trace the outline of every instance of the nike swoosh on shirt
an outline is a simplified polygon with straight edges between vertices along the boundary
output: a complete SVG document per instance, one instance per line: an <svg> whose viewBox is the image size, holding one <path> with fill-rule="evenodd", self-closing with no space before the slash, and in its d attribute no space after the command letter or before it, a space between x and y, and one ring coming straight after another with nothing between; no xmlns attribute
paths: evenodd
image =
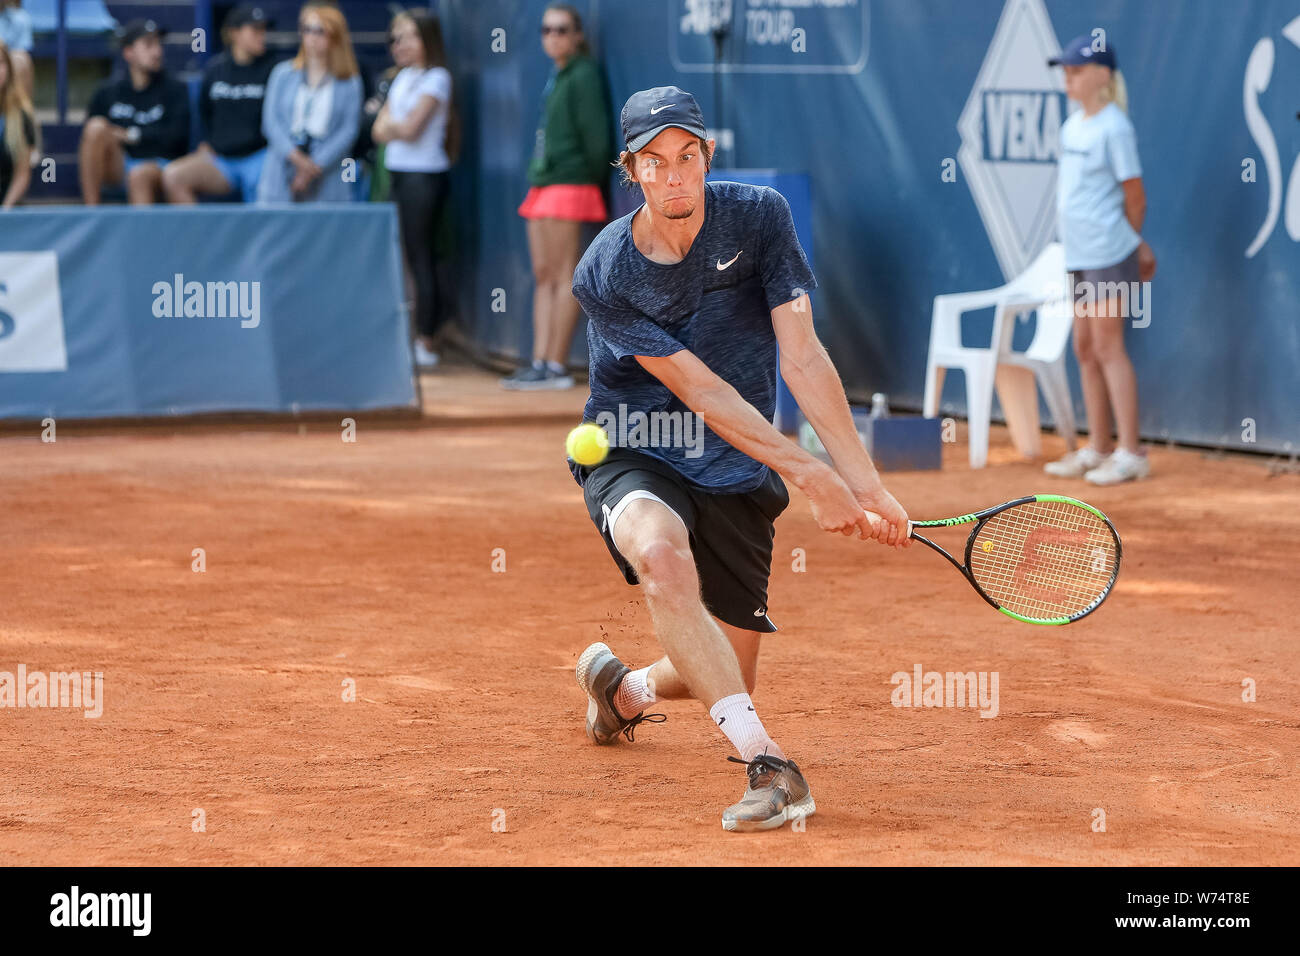
<svg viewBox="0 0 1300 956"><path fill-rule="evenodd" d="M733 265L742 253L744 251L742 250L737 252L737 253L731 260L724 264L720 258L717 261L716 266L719 272L720 271L724 270Z"/></svg>
<svg viewBox="0 0 1300 956"><path fill-rule="evenodd" d="M658 112L670 107L673 104L666 104L655 108L653 108L649 111L651 115L655 115Z"/></svg>

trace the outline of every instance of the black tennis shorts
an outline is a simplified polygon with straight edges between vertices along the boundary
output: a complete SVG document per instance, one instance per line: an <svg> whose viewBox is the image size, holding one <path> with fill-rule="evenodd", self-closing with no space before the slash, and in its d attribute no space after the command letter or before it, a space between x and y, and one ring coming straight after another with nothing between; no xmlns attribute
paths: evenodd
<svg viewBox="0 0 1300 956"><path fill-rule="evenodd" d="M610 553L629 585L639 584L636 573L614 545L611 524L632 499L651 496L668 506L685 524L700 581L703 601L710 614L735 627L758 632L773 632L777 630L767 613L767 591L774 542L774 521L789 504L789 494L782 479L771 469L762 485L750 493L711 494L694 487L668 465L640 452L615 448L598 466L576 468L583 480L584 496L591 519L599 530Z"/></svg>

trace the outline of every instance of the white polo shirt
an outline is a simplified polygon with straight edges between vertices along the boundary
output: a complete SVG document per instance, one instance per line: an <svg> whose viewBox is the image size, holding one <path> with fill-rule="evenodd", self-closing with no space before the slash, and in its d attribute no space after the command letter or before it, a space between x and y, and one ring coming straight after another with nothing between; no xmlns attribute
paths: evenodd
<svg viewBox="0 0 1300 956"><path fill-rule="evenodd" d="M1060 238L1064 247L1067 269L1072 271L1105 268L1124 261L1142 241L1125 216L1122 182L1142 175L1133 125L1126 113L1113 103L1088 118L1078 109L1061 126L1061 152L1058 170L1058 209Z"/></svg>

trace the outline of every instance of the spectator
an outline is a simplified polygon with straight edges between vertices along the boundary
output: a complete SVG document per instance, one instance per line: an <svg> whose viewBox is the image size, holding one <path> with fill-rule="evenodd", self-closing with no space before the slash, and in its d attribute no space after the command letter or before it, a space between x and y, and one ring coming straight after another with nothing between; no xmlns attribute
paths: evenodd
<svg viewBox="0 0 1300 956"><path fill-rule="evenodd" d="M1138 296L1141 283L1151 279L1157 266L1154 254L1140 234L1145 215L1146 203L1135 129L1127 114L1127 92L1112 45L1095 50L1092 35L1083 35L1070 42L1049 64L1064 66L1066 95L1082 106L1062 124L1058 181L1059 228L1075 304L1074 340L1089 428L1090 444L1044 466L1047 473L1060 477L1083 477L1093 484L1108 485L1148 477L1151 468L1139 445L1138 393L1134 368L1123 343L1128 322L1127 298L1103 298L1100 293L1121 283ZM1118 426L1118 447L1111 446L1112 425Z"/></svg>
<svg viewBox="0 0 1300 956"><path fill-rule="evenodd" d="M439 364L433 341L443 318L436 247L437 229L448 197L452 119L452 78L447 66L439 19L422 10L399 13L391 23L391 40L394 59L400 71L393 80L386 101L377 114L370 134L376 143L384 144L385 166L389 173L392 198L397 205L405 257L415 287L417 340L415 351L417 365L427 368Z"/></svg>
<svg viewBox="0 0 1300 956"><path fill-rule="evenodd" d="M25 92L28 99L32 99L34 94L34 69L30 53L33 43L32 22L30 16L22 7L22 0L0 0L0 42L8 47L11 64L11 72Z"/></svg>
<svg viewBox="0 0 1300 956"><path fill-rule="evenodd" d="M353 184L344 180L341 164L358 136L362 103L362 85L345 18L337 8L318 1L303 6L299 19L301 46L295 59L278 64L271 73L263 114L263 132L269 144L258 192L259 202L322 201L341 202L355 199Z"/></svg>
<svg viewBox="0 0 1300 956"><path fill-rule="evenodd" d="M32 161L37 148L38 137L32 104L16 75L12 55L4 41L0 41L0 208L10 209L24 197L30 183Z"/></svg>
<svg viewBox="0 0 1300 956"><path fill-rule="evenodd" d="M187 87L163 71L162 31L153 20L136 20L126 24L120 35L126 74L105 81L92 97L79 149L79 164L83 201L88 205L98 205L103 184L125 184L130 204L152 204L161 190L163 168L188 150L190 117Z"/></svg>
<svg viewBox="0 0 1300 956"><path fill-rule="evenodd" d="M535 282L533 302L533 362L500 383L510 389L569 388L574 384L565 367L580 309L571 291L573 273L579 258L582 222L604 222L607 218L602 189L608 181L612 152L609 107L597 64L592 60L578 12L568 3L552 3L543 11L542 48L555 64L543 94L542 123L536 134L534 154L527 173L531 187L518 211L525 219Z"/></svg>
<svg viewBox="0 0 1300 956"><path fill-rule="evenodd" d="M237 189L246 203L257 198L258 183L265 160L266 141L262 133L262 114L267 82L276 58L266 50L267 16L260 7L248 4L235 7L226 18L222 37L227 49L206 67L197 105L203 138L197 151L169 165L164 174L164 187L170 202L193 204L199 195L226 195Z"/></svg>
<svg viewBox="0 0 1300 956"><path fill-rule="evenodd" d="M389 201L389 181L386 168L383 164L384 147L373 140L373 125L387 98L393 80L400 71L399 67L393 66L386 70L370 85L364 105L360 131L353 153L362 158L370 174L369 190L365 198L373 202Z"/></svg>
<svg viewBox="0 0 1300 956"><path fill-rule="evenodd" d="M386 98L388 87L398 70L395 66L383 71L378 78L362 64L360 72L363 92L363 105L357 138L349 152L350 156L359 160L360 167L355 188L357 201L374 201L374 193L377 186L374 180L375 165L379 151L371 136L373 123ZM383 185L386 190L387 182L385 175ZM386 201L386 196L379 201Z"/></svg>

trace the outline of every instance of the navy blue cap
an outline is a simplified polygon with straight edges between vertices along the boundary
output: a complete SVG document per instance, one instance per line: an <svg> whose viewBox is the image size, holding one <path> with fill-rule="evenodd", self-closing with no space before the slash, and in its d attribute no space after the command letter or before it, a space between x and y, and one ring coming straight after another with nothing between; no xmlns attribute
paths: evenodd
<svg viewBox="0 0 1300 956"><path fill-rule="evenodd" d="M1113 69L1117 69L1117 58L1113 47L1103 38L1103 49L1094 49L1094 41L1092 35L1084 35L1075 38L1067 43L1059 56L1051 58L1047 61L1049 66L1067 65L1078 66L1093 63Z"/></svg>
<svg viewBox="0 0 1300 956"><path fill-rule="evenodd" d="M121 47L128 47L144 36L153 35L161 39L165 35L165 31L161 28L151 19L133 19L118 29L117 36Z"/></svg>
<svg viewBox="0 0 1300 956"><path fill-rule="evenodd" d="M677 127L703 138L707 138L702 113L693 96L677 87L667 86L640 91L629 97L621 113L622 130L627 150L634 153L640 150L665 129Z"/></svg>
<svg viewBox="0 0 1300 956"><path fill-rule="evenodd" d="M243 26L251 24L266 27L271 26L271 20L262 7L251 3L244 3L233 8L224 21L223 26L228 29L237 29Z"/></svg>

